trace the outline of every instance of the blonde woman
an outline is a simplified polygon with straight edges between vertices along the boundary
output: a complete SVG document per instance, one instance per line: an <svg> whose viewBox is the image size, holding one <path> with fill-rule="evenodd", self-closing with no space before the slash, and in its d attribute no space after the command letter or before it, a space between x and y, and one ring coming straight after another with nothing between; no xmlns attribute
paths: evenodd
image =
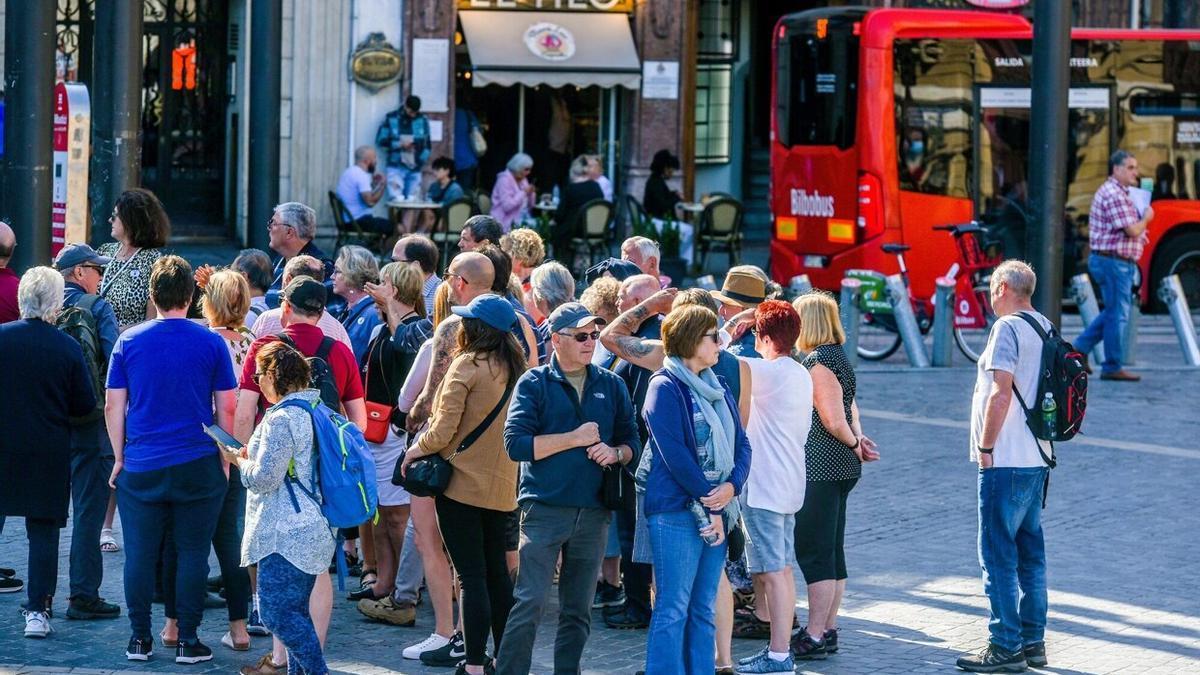
<svg viewBox="0 0 1200 675"><path fill-rule="evenodd" d="M821 659L838 650L837 616L847 577L844 544L847 497L862 474L862 463L879 459L875 443L863 434L855 398L857 378L842 348L845 338L836 300L829 293L813 292L801 296L794 303L802 327L795 347L807 355L802 363L810 371L813 387L813 417L805 449L806 487L803 505L795 517L794 542L796 558L807 583L809 612L807 626L793 636L790 647L793 657L799 660Z"/></svg>

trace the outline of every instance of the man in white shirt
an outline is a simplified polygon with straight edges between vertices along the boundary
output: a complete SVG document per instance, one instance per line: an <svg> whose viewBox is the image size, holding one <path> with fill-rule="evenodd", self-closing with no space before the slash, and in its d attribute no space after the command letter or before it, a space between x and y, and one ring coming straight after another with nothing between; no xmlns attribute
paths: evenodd
<svg viewBox="0 0 1200 675"><path fill-rule="evenodd" d="M323 263L315 258L305 255L298 255L289 260L283 270L282 282L284 287L296 276L308 276L319 282L323 282L325 276ZM251 328L255 338L282 333L282 308L274 308L261 313ZM350 339L343 325L327 311L323 311L317 325L324 334L352 348Z"/></svg>
<svg viewBox="0 0 1200 675"><path fill-rule="evenodd" d="M386 186L383 174L375 173L377 161L377 153L373 146L363 145L355 149L354 163L342 173L337 186L336 193L348 209L352 218L364 231L391 234L395 228L389 219L373 216L373 208L383 196Z"/></svg>
<svg viewBox="0 0 1200 675"><path fill-rule="evenodd" d="M978 547L985 592L990 602L990 642L980 653L962 656L956 666L971 672L1017 672L1029 667L1047 666L1044 638L1047 613L1046 562L1041 513L1048 469L1046 458L1052 451L1048 442L1035 439L1025 420L1026 413L1013 394L1015 386L1024 400L1035 408L1043 340L1022 313L1048 330L1052 323L1033 309L1030 301L1037 281L1033 270L1024 262L1009 260L998 266L991 276L991 303L999 319L993 327L987 345L980 358L972 405L970 458L979 463L978 494L979 531Z"/></svg>
<svg viewBox="0 0 1200 675"><path fill-rule="evenodd" d="M762 358L741 358L751 371L750 419L745 431L753 449L753 460L743 495L743 518L747 531L747 559L757 593L756 619L770 622L770 642L760 653L739 662L738 673L793 672L794 665L789 646L796 596L793 574L795 514L804 504L806 482L805 447L812 421L813 385L809 371L790 356L800 332L800 317L788 302L768 299L755 309L754 323L755 349Z"/></svg>

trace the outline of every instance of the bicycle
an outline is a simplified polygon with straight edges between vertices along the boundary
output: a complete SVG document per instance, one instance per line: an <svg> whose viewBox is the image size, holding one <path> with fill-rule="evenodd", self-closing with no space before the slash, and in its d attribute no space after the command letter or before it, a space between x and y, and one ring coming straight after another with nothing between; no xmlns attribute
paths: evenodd
<svg viewBox="0 0 1200 675"><path fill-rule="evenodd" d="M990 303L990 272L1003 258L996 244L983 242L987 230L975 221L966 224L933 226L933 230L949 232L954 238L960 260L953 263L945 276L955 280L954 317L954 338L959 349L971 362L977 362L986 345L990 330L996 319ZM891 304L887 299L884 274L871 270L849 270L846 275L861 281L860 301L861 319L858 336L857 354L865 360L881 360L893 355L902 343ZM933 325L934 307L933 301L909 296L921 335L926 335ZM904 255L911 245L891 243L880 246L883 252L896 256L905 288L909 288L909 278Z"/></svg>

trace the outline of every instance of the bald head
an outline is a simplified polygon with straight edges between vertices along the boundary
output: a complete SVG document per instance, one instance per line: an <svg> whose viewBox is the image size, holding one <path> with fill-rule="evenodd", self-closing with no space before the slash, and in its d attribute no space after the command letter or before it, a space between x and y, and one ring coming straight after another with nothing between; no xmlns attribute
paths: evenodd
<svg viewBox="0 0 1200 675"><path fill-rule="evenodd" d="M0 221L0 267L6 267L12 255L16 245L15 234L11 227L6 222Z"/></svg>
<svg viewBox="0 0 1200 675"><path fill-rule="evenodd" d="M658 279L648 274L641 274L629 277L622 282L618 295L619 309L622 313L628 311L651 296L661 288Z"/></svg>
<svg viewBox="0 0 1200 675"><path fill-rule="evenodd" d="M466 304L478 296L490 292L495 278L494 268L489 258L482 254L474 252L464 252L456 255L448 267L448 274L452 275L451 280L451 299L457 304Z"/></svg>

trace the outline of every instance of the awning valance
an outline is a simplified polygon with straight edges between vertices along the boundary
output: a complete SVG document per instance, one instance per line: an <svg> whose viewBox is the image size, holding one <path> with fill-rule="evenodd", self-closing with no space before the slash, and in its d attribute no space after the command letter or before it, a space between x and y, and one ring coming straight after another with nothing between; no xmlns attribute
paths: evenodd
<svg viewBox="0 0 1200 675"><path fill-rule="evenodd" d="M482 87L490 84L563 87L568 85L609 87L622 86L635 90L640 86L641 69L627 14L607 13L466 10L459 12L471 60L474 86Z"/></svg>

